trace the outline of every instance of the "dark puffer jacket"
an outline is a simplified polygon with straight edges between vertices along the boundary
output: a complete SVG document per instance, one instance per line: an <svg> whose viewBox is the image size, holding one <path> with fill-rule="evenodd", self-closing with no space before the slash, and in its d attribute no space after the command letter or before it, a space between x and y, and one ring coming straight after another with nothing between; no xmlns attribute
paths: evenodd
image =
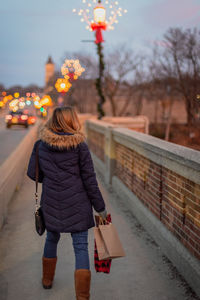
<svg viewBox="0 0 200 300"><path fill-rule="evenodd" d="M29 163L27 175L33 180L35 180L35 169L36 147L39 146L39 182L42 182L42 193L40 203L43 210L46 228L48 231L61 232L77 232L86 230L94 226L94 221L92 207L98 212L102 212L105 208L105 204L98 186L91 156L83 134L79 133L74 134L68 133L57 133L53 132L44 126L40 133L40 139L35 143Z"/></svg>

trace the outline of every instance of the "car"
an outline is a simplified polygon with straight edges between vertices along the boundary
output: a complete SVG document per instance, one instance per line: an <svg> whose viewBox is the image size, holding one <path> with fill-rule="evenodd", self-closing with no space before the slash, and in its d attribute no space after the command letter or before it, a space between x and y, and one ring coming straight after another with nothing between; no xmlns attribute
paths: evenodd
<svg viewBox="0 0 200 300"><path fill-rule="evenodd" d="M5 117L6 127L9 128L13 125L21 125L25 127L26 128L28 128L29 124L28 123L28 117L29 119L28 115L23 112L24 111L19 110L15 112L14 111L10 111Z"/></svg>

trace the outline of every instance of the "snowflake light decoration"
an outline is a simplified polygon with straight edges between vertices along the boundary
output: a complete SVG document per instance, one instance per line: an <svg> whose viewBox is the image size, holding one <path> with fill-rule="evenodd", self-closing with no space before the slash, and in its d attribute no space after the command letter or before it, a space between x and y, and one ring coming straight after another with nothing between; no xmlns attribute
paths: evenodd
<svg viewBox="0 0 200 300"><path fill-rule="evenodd" d="M118 24L118 17L120 17L125 13L127 13L127 10L120 7L118 1L106 0L105 1L105 6L102 5L101 0L97 1L98 0L82 0L83 6L80 10L74 9L73 8L73 12L78 14L80 17L81 22L85 22L87 23L86 28L87 30L92 31L96 31L96 43L99 43L103 41L101 30L113 30L114 28L114 24Z"/></svg>
<svg viewBox="0 0 200 300"><path fill-rule="evenodd" d="M69 92L67 91L71 88L72 84L66 79L64 78L58 78L56 82L55 87L59 93L63 93L63 94L67 92Z"/></svg>
<svg viewBox="0 0 200 300"><path fill-rule="evenodd" d="M65 79L70 80L70 81L77 80L85 70L81 65L78 59L76 60L70 59L72 60L66 59L62 67L61 68L62 75L63 75Z"/></svg>

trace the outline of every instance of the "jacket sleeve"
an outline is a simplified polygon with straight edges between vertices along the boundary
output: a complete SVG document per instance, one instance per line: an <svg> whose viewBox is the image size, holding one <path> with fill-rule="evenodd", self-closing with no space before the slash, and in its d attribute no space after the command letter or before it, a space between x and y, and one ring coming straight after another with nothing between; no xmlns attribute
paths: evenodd
<svg viewBox="0 0 200 300"><path fill-rule="evenodd" d="M86 143L84 142L80 144L80 154L79 158L80 170L81 177L89 198L96 212L101 212L105 210L105 203L97 183L96 174L94 170L93 162L91 156L90 152Z"/></svg>
<svg viewBox="0 0 200 300"><path fill-rule="evenodd" d="M27 173L27 176L31 179L35 181L36 165L36 149L38 145L39 147L40 140L38 140L34 145L31 156L29 161ZM43 179L44 176L42 171L39 165L39 175L38 182L42 183Z"/></svg>

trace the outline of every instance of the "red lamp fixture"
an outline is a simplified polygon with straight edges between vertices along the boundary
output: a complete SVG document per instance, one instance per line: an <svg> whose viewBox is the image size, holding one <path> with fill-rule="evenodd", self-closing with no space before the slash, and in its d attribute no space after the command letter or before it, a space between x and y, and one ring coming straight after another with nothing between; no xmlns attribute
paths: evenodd
<svg viewBox="0 0 200 300"><path fill-rule="evenodd" d="M97 44L102 42L104 41L103 39L102 30L106 30L107 27L106 22L106 10L104 6L99 2L99 3L94 9L94 22L91 22L91 29L96 32L96 39L95 43Z"/></svg>
<svg viewBox="0 0 200 300"><path fill-rule="evenodd" d="M90 30L91 31L95 31L96 35L96 38L95 43L98 44L104 42L103 37L102 30L113 30L114 28L113 24L118 22L117 18L122 16L124 14L122 13L127 13L127 9L123 10L120 6L119 8L119 2L117 1L112 1L106 0L105 2L105 6L103 5L101 0L96 1L96 0L90 1L92 0L82 0L84 7L78 11L76 9L72 9L74 13L78 13L79 16L81 16L81 22L86 22L87 24L86 29ZM93 9L93 12L90 10Z"/></svg>

